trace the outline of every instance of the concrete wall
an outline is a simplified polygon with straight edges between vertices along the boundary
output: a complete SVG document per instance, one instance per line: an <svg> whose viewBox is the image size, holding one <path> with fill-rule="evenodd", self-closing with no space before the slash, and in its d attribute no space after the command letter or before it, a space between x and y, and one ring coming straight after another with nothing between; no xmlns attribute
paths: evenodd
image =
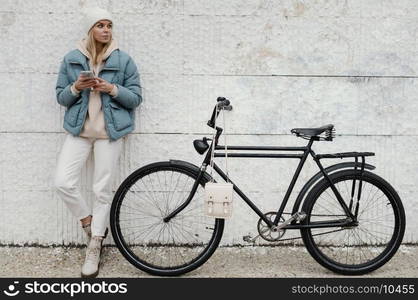
<svg viewBox="0 0 418 300"><path fill-rule="evenodd" d="M125 141L114 188L132 171L150 162L172 158L183 159L199 164L203 158L193 151L192 140L210 133L206 124L217 96L225 96L232 100L235 109L227 117L228 143L238 145L303 145L305 141L290 135L290 128L334 123L338 136L333 143L319 143L315 151L376 151L376 156L369 161L377 166L376 172L392 183L399 192L407 212L407 229L404 242L418 242L417 160L418 144L418 76L417 34L418 30L418 2L411 0L329 0L308 1L298 0L235 0L229 1L211 0L110 0L97 2L112 12L115 18L115 35L121 48L129 53L139 65L145 100L137 112L136 130ZM0 99L2 106L0 113L0 244L58 244L79 243L84 241L79 225L56 195L53 188L53 172L65 133L62 125L65 108L56 103L55 86L60 61L82 36L79 11L86 1L64 0L0 0ZM277 209L298 161L233 159L229 163L231 178L265 210ZM234 216L227 224L223 243L242 243L242 236L256 231L256 217L242 201L236 201ZM90 158L82 173L82 189L91 202L93 197L91 188L92 162ZM301 187L301 183L316 171L311 162L296 186L296 193Z"/></svg>

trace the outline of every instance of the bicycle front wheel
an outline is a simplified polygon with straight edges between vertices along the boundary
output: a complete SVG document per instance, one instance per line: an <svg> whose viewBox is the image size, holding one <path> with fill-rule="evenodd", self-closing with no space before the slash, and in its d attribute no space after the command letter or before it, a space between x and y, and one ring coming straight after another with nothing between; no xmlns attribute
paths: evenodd
<svg viewBox="0 0 418 300"><path fill-rule="evenodd" d="M349 208L355 214L357 203L357 197L361 179L362 180L361 197L358 202L357 215L358 224L350 227L306 228L301 230L302 237L306 247L313 258L323 266L335 272L347 275L360 275L373 271L385 264L396 252L403 238L405 227L405 215L402 203L397 193L390 184L380 177L365 170L362 176L359 171L351 170L345 170L329 175L332 181ZM316 222L334 222L348 218L327 181L323 179L310 192L302 208L307 215L302 224L308 224Z"/></svg>
<svg viewBox="0 0 418 300"><path fill-rule="evenodd" d="M114 197L111 210L111 229L116 245L124 257L132 264L138 268L153 275L168 276L180 275L195 269L201 265L213 254L221 239L224 226L224 220L207 216L204 211L204 186L208 179L202 176L195 194L190 203L170 221L164 223L163 219L186 201L198 175L198 169L176 162L171 161L154 163L143 167L134 172L121 184Z"/></svg>

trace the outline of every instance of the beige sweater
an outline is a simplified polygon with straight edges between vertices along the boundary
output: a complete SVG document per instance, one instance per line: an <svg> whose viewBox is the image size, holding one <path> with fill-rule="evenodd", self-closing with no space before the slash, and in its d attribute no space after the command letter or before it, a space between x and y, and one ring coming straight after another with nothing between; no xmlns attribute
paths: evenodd
<svg viewBox="0 0 418 300"><path fill-rule="evenodd" d="M79 136L86 137L97 138L101 139L105 139L109 138L106 131L101 99L99 91L91 90L89 98L88 110L85 122L81 132ZM96 77L99 73L102 68L103 68L105 61L114 50L118 49L118 47L115 40L112 40L111 44L105 53L103 57L103 61L97 65L92 65L92 60L90 55L86 47L86 39L82 39L78 45L78 49L89 59L89 63L90 71L91 69ZM116 97L118 92L116 84L110 93L111 97ZM71 87L71 90L74 95L79 95L80 91L75 88L74 83Z"/></svg>

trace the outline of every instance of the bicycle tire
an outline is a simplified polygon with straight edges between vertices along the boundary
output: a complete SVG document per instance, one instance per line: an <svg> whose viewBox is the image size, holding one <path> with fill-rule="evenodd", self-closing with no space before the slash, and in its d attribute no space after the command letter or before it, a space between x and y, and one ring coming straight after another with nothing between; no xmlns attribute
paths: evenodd
<svg viewBox="0 0 418 300"><path fill-rule="evenodd" d="M358 220L359 224L351 228L338 230L342 232L347 230L342 237L343 245L333 245L333 241L340 241L341 237L326 241L321 240L328 234L337 234L337 230L332 231L332 228L322 229L304 228L300 230L305 246L312 257L321 265L334 272L345 275L362 275L378 269L391 259L398 249L402 241L405 229L405 212L400 197L392 186L382 178L368 171L364 171L362 177L359 170L343 170L330 175L332 182L340 187L340 193L343 188L343 184L352 183L354 179L358 181L361 177L363 184L362 196L360 204ZM301 224L308 225L311 219L323 219L332 217L328 211L337 210L330 201L329 206L325 206L325 199L320 206L319 199L329 197L324 193L331 187L325 177L311 189L301 210L308 214ZM391 219L392 211L394 227L384 224L383 220ZM367 243L362 239L367 237L374 238L375 241ZM380 190L381 195L373 200L369 200L372 194L376 195ZM337 262L336 255L344 255L345 250L345 263L343 257ZM388 214L377 217L372 217L381 211ZM348 255L353 257L352 262L348 262ZM368 185L376 187L376 192L372 187L367 191ZM373 253L378 253L378 255L373 257ZM349 200L342 195L345 201ZM322 233L321 230L330 230ZM383 236L387 239L386 245ZM384 229L374 230L379 227ZM373 228L367 231L367 227ZM355 263L356 258L359 262ZM358 183L356 192L358 192ZM350 187L347 192L350 193ZM316 202L316 210L314 210ZM376 204L376 208L372 207ZM378 236L378 232L382 237Z"/></svg>
<svg viewBox="0 0 418 300"><path fill-rule="evenodd" d="M141 195L141 186L136 183L150 178L158 178L161 188L155 188L158 194L156 198L149 197L149 190L143 191L143 197L142 209L147 206L150 211L154 210L153 214L149 213L150 218L157 220L157 226L170 226L158 223L169 212L180 205L181 201L187 199L188 193L183 191L179 192L180 198L173 207L175 191L171 197L167 193L174 183L170 183L170 186L161 186L163 172L171 173L172 177L176 175L188 177L187 181L192 185L197 177L199 169L197 167L193 168L187 165L172 161L164 161L147 165L135 171L124 180L116 192L112 204L110 214L110 225L114 241L121 254L133 265L141 270L153 275L164 276L177 276L191 271L197 268L207 261L217 248L222 237L224 226L224 219L215 218L204 215L203 204L203 199L197 204L202 206L200 210L188 207L197 203L196 194L202 192L205 183L210 179L207 174L200 179L198 190L193 198L186 208L166 224L171 224L172 229L161 229L163 237L159 236L157 240L150 240L148 232L143 238L142 243L130 242L132 234L126 233L121 225L124 202L128 202L130 213L140 204L130 201L127 192L136 187ZM167 258L172 251L177 258L183 258L189 255L192 259L176 264L169 265L171 261L167 262ZM193 241L187 244L185 240L189 237L200 238L204 234L199 230L207 230L207 241L201 245ZM166 207L152 208L151 202L159 206L156 201L162 201L166 199ZM190 231L181 235L175 235L174 231L180 228L180 222L185 232ZM214 227L203 227L197 221L198 217ZM161 257L160 263L146 255L147 254ZM145 230L157 230L152 224L149 228L145 225ZM186 210L193 211L190 215L186 215ZM141 222L141 218L137 218L135 222ZM164 236L165 232L168 237L166 242ZM178 223L175 223L176 218L180 218ZM179 178L175 187L179 186ZM134 213L140 215L139 210ZM164 175L167 180L167 174ZM180 185L183 186L183 181ZM146 220L146 217L141 217Z"/></svg>

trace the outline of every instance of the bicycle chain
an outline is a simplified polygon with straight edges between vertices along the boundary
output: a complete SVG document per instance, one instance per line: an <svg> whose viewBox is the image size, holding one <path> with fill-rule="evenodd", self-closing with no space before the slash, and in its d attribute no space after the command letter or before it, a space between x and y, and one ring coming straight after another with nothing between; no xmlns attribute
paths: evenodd
<svg viewBox="0 0 418 300"><path fill-rule="evenodd" d="M281 238L284 234L286 232L284 232L280 235L279 239L275 240L271 240L263 236L264 232L260 232L260 228L259 227L261 223L261 218L258 222L258 226L259 235L258 235L250 240L252 238L249 236L245 236L243 237L244 241L254 243L257 238L261 236L263 239L272 243L277 243L285 241L301 239L303 237L298 237L282 239ZM341 230L346 230L346 228L341 229L333 230L316 234L312 234L312 236L317 236L334 232L343 231ZM282 214L291 215L291 213L282 212L284 213ZM270 212L272 213L267 213L270 214L275 212Z"/></svg>

